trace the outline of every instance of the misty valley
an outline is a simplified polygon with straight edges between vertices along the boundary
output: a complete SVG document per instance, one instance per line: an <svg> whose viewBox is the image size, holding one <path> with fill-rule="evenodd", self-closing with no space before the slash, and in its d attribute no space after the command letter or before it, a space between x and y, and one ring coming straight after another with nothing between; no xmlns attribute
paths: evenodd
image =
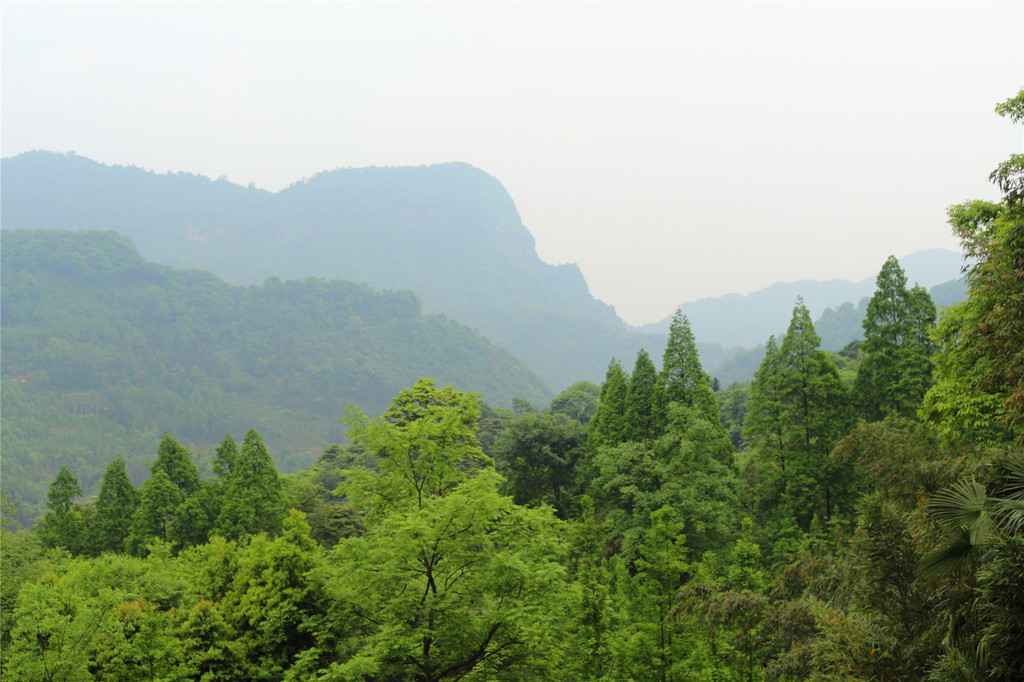
<svg viewBox="0 0 1024 682"><path fill-rule="evenodd" d="M778 283L755 293L685 303L657 323L633 328L590 293L578 267L543 263L507 192L496 179L467 164L327 171L275 193L194 175L103 165L77 155L37 151L2 161L2 515L0 575L0 671L8 680L935 680L1024 680L1024 156L1015 154L992 173L1002 201L966 201L947 210L963 253L925 251L885 261L871 280ZM1023 91L996 109L1016 124L1024 121Z"/></svg>

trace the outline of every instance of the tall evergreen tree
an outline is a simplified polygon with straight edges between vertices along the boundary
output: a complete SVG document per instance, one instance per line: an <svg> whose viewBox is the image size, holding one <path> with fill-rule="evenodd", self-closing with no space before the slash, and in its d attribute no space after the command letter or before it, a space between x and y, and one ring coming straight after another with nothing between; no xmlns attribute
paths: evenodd
<svg viewBox="0 0 1024 682"><path fill-rule="evenodd" d="M165 431L162 436L158 448L157 457L151 468L151 472L163 471L168 477L182 492L186 497L194 493L200 488L200 478L198 470L191 460L187 449L180 445L172 435Z"/></svg>
<svg viewBox="0 0 1024 682"><path fill-rule="evenodd" d="M626 427L626 436L628 440L643 441L651 441L658 436L663 426L663 416L660 409L662 404L660 386L657 372L646 351L641 349L638 354L627 392Z"/></svg>
<svg viewBox="0 0 1024 682"><path fill-rule="evenodd" d="M44 543L50 546L63 547L74 553L80 549L82 532L82 520L75 501L82 493L78 478L63 464L48 491L47 500L49 511L41 522L39 532Z"/></svg>
<svg viewBox="0 0 1024 682"><path fill-rule="evenodd" d="M907 289L905 275L896 258L890 255L876 279L877 290L869 301L863 325L865 339L862 346L868 355L859 367L855 385L856 401L864 418L875 422L891 413L910 418L915 417L924 395L932 383L931 355L935 348L929 334L937 316L935 306L926 290L919 286Z"/></svg>
<svg viewBox="0 0 1024 682"><path fill-rule="evenodd" d="M110 463L105 471L98 496L95 503L96 517L95 548L97 552L109 551L120 552L124 550L125 542L130 532L132 519L140 501L140 495L129 479L123 458L119 455Z"/></svg>
<svg viewBox="0 0 1024 682"><path fill-rule="evenodd" d="M227 434L215 450L214 460L212 464L213 472L217 478L224 482L230 477L234 469L238 454L238 450L237 445L231 435Z"/></svg>
<svg viewBox="0 0 1024 682"><path fill-rule="evenodd" d="M217 531L230 539L264 532L272 535L280 532L285 509L281 483L276 469L259 435L253 428L246 434L233 471L227 482L225 500L216 524Z"/></svg>
<svg viewBox="0 0 1024 682"><path fill-rule="evenodd" d="M154 540L171 543L174 539L174 518L176 511L184 500L184 495L178 486L172 481L164 470L159 469L143 484L140 495L140 503L133 517L127 544L129 551L137 555L145 554L147 546Z"/></svg>
<svg viewBox="0 0 1024 682"><path fill-rule="evenodd" d="M588 430L587 445L588 452L592 454L601 446L616 445L627 440L628 428L626 417L629 377L623 370L620 362L613 358L610 363L607 371L605 381L602 385L597 411L591 422Z"/></svg>
<svg viewBox="0 0 1024 682"><path fill-rule="evenodd" d="M770 338L767 352L751 391L751 411L747 421L747 434L757 446L761 461L774 462L779 466L780 486L798 523L806 530L815 514L828 519L834 511L835 501L831 483L835 473L828 455L835 444L850 426L849 400L831 358L818 349L820 341L802 299L798 299L789 328L779 349Z"/></svg>
<svg viewBox="0 0 1024 682"><path fill-rule="evenodd" d="M71 511L74 501L81 496L82 491L77 478L70 471L66 465L62 465L48 491L47 500L49 510L58 515L66 514Z"/></svg>
<svg viewBox="0 0 1024 682"><path fill-rule="evenodd" d="M690 324L685 315L677 308L670 325L669 336L663 358L661 376L662 392L666 407L669 403L676 402L689 407L694 407L712 423L719 423L718 405L714 398L711 379L702 368Z"/></svg>
<svg viewBox="0 0 1024 682"><path fill-rule="evenodd" d="M749 410L744 422L744 438L756 447L762 458L777 459L784 473L786 465L786 454L782 414L783 410L782 365L782 355L774 336L770 336L766 344L766 353L750 387Z"/></svg>

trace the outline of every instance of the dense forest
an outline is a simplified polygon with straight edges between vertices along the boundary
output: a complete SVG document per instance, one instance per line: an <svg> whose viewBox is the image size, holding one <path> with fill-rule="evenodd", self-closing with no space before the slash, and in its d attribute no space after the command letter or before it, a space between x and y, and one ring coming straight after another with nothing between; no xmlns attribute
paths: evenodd
<svg viewBox="0 0 1024 682"><path fill-rule="evenodd" d="M112 232L4 231L2 274L4 487L21 501L29 520L45 510L46 488L61 463L73 464L87 496L96 492L110 452L123 453L131 478L142 481L152 444L166 429L199 450L211 450L225 433L256 426L285 472L309 467L325 444L345 438L339 416L350 403L379 415L398 391L422 376L483 393L492 404L510 407L515 396L540 404L553 393L521 362L470 329L441 316L421 314L420 303L411 292L375 292L364 285L315 279L282 282L271 278L261 286L234 287L205 272L178 270L144 261L125 237Z"/></svg>
<svg viewBox="0 0 1024 682"><path fill-rule="evenodd" d="M59 469L47 490L45 515L29 530L11 521L19 500L4 494L0 631L3 677L12 680L424 680L1018 680L1024 674L1024 155L1017 153L993 172L1002 202L969 201L949 208L949 221L970 258L967 300L941 312L925 288L911 285L895 257L883 263L862 318L862 341L826 353L807 306L797 298L786 333L767 339L753 382L719 391L701 364L690 321L677 310L659 364L641 349L631 364L610 357L602 385L578 381L543 406L518 397L504 410L483 405L480 395L420 378L397 390L379 417L353 407L344 412L347 445L325 444L312 467L281 474L256 427L230 424L205 464L168 430L150 440L153 457L140 489L132 483L124 458L111 451L96 497L85 496L73 462ZM996 109L1017 124L1024 122L1024 90Z"/></svg>

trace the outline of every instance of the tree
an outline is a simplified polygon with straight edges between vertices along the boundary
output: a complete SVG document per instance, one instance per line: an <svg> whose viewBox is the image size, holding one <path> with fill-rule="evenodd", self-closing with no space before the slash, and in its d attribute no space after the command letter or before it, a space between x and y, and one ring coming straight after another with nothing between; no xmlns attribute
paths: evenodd
<svg viewBox="0 0 1024 682"><path fill-rule="evenodd" d="M161 438L156 459L151 467L151 472L163 471L167 476L182 492L186 496L196 493L200 486L200 478L198 470L191 460L187 449L180 445L172 435L165 431Z"/></svg>
<svg viewBox="0 0 1024 682"><path fill-rule="evenodd" d="M428 682L452 679L500 679L522 673L553 671L565 589L563 569L557 559L561 552L559 523L547 510L522 508L496 492L501 479L491 470L476 471L445 494L425 497L421 505L389 509L365 536L345 540L336 548L325 578L333 602L353 609L359 634L351 656L323 653L333 679L413 679Z"/></svg>
<svg viewBox="0 0 1024 682"><path fill-rule="evenodd" d="M259 435L254 429L250 429L244 438L242 447L236 458L234 467L226 482L224 502L216 523L216 531L231 539L262 533L273 535L279 533L285 511L281 484L276 468Z"/></svg>
<svg viewBox="0 0 1024 682"><path fill-rule="evenodd" d="M82 493L78 480L68 469L66 465L62 465L49 489L47 497L48 507L53 514L62 515L71 511L74 502Z"/></svg>
<svg viewBox="0 0 1024 682"><path fill-rule="evenodd" d="M798 298L789 327L780 348L769 338L766 355L751 387L750 410L746 424L747 439L756 445L759 462L779 466L779 483L774 494L782 494L788 511L806 531L817 513L823 519L831 518L835 505L833 481L837 472L828 456L836 442L845 434L851 423L848 398L834 365L826 353L817 349L820 343L803 300ZM771 478L762 474L762 481Z"/></svg>
<svg viewBox="0 0 1024 682"><path fill-rule="evenodd" d="M610 361L601 390L596 413L590 423L587 436L587 451L592 456L602 446L619 444L627 440L628 426L626 421L627 399L629 379L623 370L620 362L614 358Z"/></svg>
<svg viewBox="0 0 1024 682"><path fill-rule="evenodd" d="M447 494L466 478L468 472L491 463L480 448L476 435L476 422L480 413L476 394L458 392L451 387L437 389L431 379L420 379L413 388L402 390L380 419L369 419L358 409L350 408L345 419L351 427L348 434L352 443L379 458L379 472L371 472L364 469L350 469L342 488L351 501L373 518L390 509L402 509L412 506L421 508L430 498Z"/></svg>
<svg viewBox="0 0 1024 682"><path fill-rule="evenodd" d="M891 413L910 418L914 417L932 381L931 355L935 348L929 333L936 317L935 306L926 290L919 286L907 290L905 274L894 256L889 256L876 279L876 292L869 301L863 324L865 342L861 345L868 354L858 369L855 386L856 400L864 418L876 421Z"/></svg>
<svg viewBox="0 0 1024 682"><path fill-rule="evenodd" d="M507 487L516 503L537 506L549 503L561 518L565 518L571 500L575 495L576 464L584 452L586 431L580 423L561 413L526 414L511 422L495 441L493 451L496 467L508 480Z"/></svg>
<svg viewBox="0 0 1024 682"><path fill-rule="evenodd" d="M702 368L690 324L685 315L677 308L670 325L669 335L663 358L660 379L665 405L674 402L697 408L711 423L718 423L719 419L717 403L714 397L711 380Z"/></svg>
<svg viewBox="0 0 1024 682"><path fill-rule="evenodd" d="M694 552L721 551L731 540L737 508L737 479L729 464L733 448L718 423L709 423L698 410L675 403L670 408L666 433L652 444L631 441L600 449L594 461L596 472L589 489L597 512L606 524L605 537L608 549L620 553L627 563L634 561L640 543L649 526L652 513L665 506L672 506L687 523L690 547Z"/></svg>
<svg viewBox="0 0 1024 682"><path fill-rule="evenodd" d="M47 498L49 511L42 520L39 529L40 537L46 545L53 547L63 547L77 554L81 548L83 536L82 531L82 519L80 511L75 505L75 501L82 493L78 480L63 464L48 491Z"/></svg>
<svg viewBox="0 0 1024 682"><path fill-rule="evenodd" d="M139 505L134 514L127 544L129 550L136 555L142 555L152 541L157 540L168 543L174 542L174 520L176 511L184 500L184 496L180 488L172 482L163 469L156 471L142 486Z"/></svg>
<svg viewBox="0 0 1024 682"><path fill-rule="evenodd" d="M635 617L634 632L632 638L632 678L665 681L685 679L683 663L692 646L684 635L682 623L670 617L675 606L678 591L683 582L684 575L691 569L685 547L684 525L675 509L667 505L651 512L649 524L638 547L633 605L631 610Z"/></svg>
<svg viewBox="0 0 1024 682"><path fill-rule="evenodd" d="M284 521L281 536L272 540L264 535L254 536L239 558L231 588L221 602L242 665L233 678L260 680L280 680L302 652L313 647L312 624L322 617L321 607L322 597L313 591L310 573L323 564L319 549L310 536L310 527L305 522L303 513L292 509ZM292 679L305 679L292 670Z"/></svg>
<svg viewBox="0 0 1024 682"><path fill-rule="evenodd" d="M223 482L229 478L234 470L238 454L237 444L231 436L227 433L215 450L214 460L212 465L215 476Z"/></svg>
<svg viewBox="0 0 1024 682"><path fill-rule="evenodd" d="M132 484L127 474L125 462L121 456L117 456L106 468L95 504L96 517L95 548L96 553L104 551L123 552L131 529L131 521L140 500L140 493Z"/></svg>
<svg viewBox="0 0 1024 682"><path fill-rule="evenodd" d="M637 441L651 441L660 434L663 420L663 402L657 372L646 351L641 349L638 353L633 373L632 372L626 398L626 417L627 439Z"/></svg>
<svg viewBox="0 0 1024 682"><path fill-rule="evenodd" d="M564 414L576 420L586 427L598 409L601 389L589 381L578 381L564 390L550 402L550 411Z"/></svg>
<svg viewBox="0 0 1024 682"><path fill-rule="evenodd" d="M974 201L950 207L949 221L960 240L966 255L976 261L967 270L968 300L945 311L940 329L935 389L929 394L925 407L926 416L951 435L980 438L996 443L1010 439L1024 443L1024 335L1024 155L1014 154L989 176L1004 193L1002 204ZM1024 89L997 107L996 112L1017 124L1024 122ZM1009 432L994 427L1001 423Z"/></svg>

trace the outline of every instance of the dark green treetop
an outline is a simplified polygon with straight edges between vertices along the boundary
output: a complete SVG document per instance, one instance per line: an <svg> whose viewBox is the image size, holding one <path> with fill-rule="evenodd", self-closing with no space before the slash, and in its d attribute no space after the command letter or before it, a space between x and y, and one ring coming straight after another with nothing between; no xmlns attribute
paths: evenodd
<svg viewBox="0 0 1024 682"><path fill-rule="evenodd" d="M859 367L856 382L856 399L863 417L874 421L891 414L914 418L925 393L932 384L931 354L935 350L930 333L936 317L936 308L926 290L918 285L908 290L904 273L895 257L889 256L876 279L877 290L869 302L863 325L865 338L862 346L868 355Z"/></svg>
<svg viewBox="0 0 1024 682"><path fill-rule="evenodd" d="M157 457L151 468L152 474L162 470L174 484L187 496L196 492L200 486L200 478L198 470L190 458L188 450L179 444L171 434L165 431L162 436L158 448Z"/></svg>
<svg viewBox="0 0 1024 682"><path fill-rule="evenodd" d="M281 483L275 466L260 436L254 429L250 429L245 436L242 447L238 454L233 471L227 481L223 506L216 522L216 530L229 539L262 533L274 535L280 532L285 510Z"/></svg>
<svg viewBox="0 0 1024 682"><path fill-rule="evenodd" d="M629 378L623 370L620 362L614 358L610 361L602 388L596 413L589 426L587 440L587 450L593 454L599 447L606 445L616 445L628 439L628 429L626 420L627 400Z"/></svg>
<svg viewBox="0 0 1024 682"><path fill-rule="evenodd" d="M663 422L661 389L657 372L646 351L641 349L638 353L634 369L631 375L627 396L626 423L628 440L649 441L658 436Z"/></svg>
<svg viewBox="0 0 1024 682"><path fill-rule="evenodd" d="M687 317L677 308L670 325L669 336L663 358L661 374L661 386L666 404L674 402L697 408L710 420L717 422L719 418L717 404L714 398L711 379L704 371L700 362L695 340Z"/></svg>
<svg viewBox="0 0 1024 682"><path fill-rule="evenodd" d="M58 515L68 513L72 508L73 503L82 493L78 480L68 469L66 465L62 465L49 489L47 497L48 506L51 511Z"/></svg>
<svg viewBox="0 0 1024 682"><path fill-rule="evenodd" d="M212 465L214 474L223 481L226 481L231 475L235 467L236 461L238 457L238 450L237 445L231 435L227 434L215 450L214 459Z"/></svg>
<svg viewBox="0 0 1024 682"><path fill-rule="evenodd" d="M104 473L100 490L95 503L96 519L96 551L123 551L125 542L130 532L132 518L140 502L140 493L133 485L128 476L124 460L120 455L111 461Z"/></svg>

